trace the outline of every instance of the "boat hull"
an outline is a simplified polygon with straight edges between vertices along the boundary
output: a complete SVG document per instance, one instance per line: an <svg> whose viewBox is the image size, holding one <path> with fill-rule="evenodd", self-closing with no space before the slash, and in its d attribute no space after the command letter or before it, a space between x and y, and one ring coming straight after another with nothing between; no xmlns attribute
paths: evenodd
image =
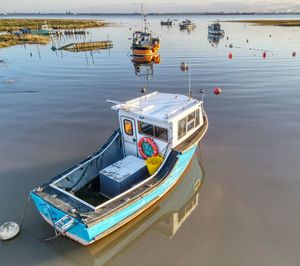
<svg viewBox="0 0 300 266"><path fill-rule="evenodd" d="M159 53L154 54L156 55L142 56L133 56L133 61L136 63L142 64L146 63L155 62L157 64L159 64L161 61L159 54Z"/></svg>
<svg viewBox="0 0 300 266"><path fill-rule="evenodd" d="M182 30L186 29L191 30L196 28L196 26L194 25L180 25L180 29Z"/></svg>
<svg viewBox="0 0 300 266"><path fill-rule="evenodd" d="M105 217L94 224L93 226L89 227L82 221L78 219L74 219L74 225L62 234L78 242L83 245L88 245L100 239L116 230L136 217L154 204L172 189L180 179L189 165L198 144L198 142L190 147L186 152L177 154L177 161L164 181L148 194L142 197L125 208L106 218ZM66 215L65 213L45 201L33 193L30 194L36 205L38 210L46 221L48 223L53 227L57 221ZM55 226L57 231L63 231L59 226Z"/></svg>
<svg viewBox="0 0 300 266"><path fill-rule="evenodd" d="M158 54L159 51L160 50L152 48L154 49L132 49L133 51L133 56L138 57L153 56L157 54Z"/></svg>
<svg viewBox="0 0 300 266"><path fill-rule="evenodd" d="M223 36L225 33L223 30L218 31L214 30L210 30L209 28L208 33L208 34L215 35Z"/></svg>

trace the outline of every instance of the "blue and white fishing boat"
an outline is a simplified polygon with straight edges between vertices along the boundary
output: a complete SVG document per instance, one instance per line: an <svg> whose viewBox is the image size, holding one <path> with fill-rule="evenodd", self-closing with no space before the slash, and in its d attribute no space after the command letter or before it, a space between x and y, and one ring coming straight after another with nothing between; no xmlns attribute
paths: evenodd
<svg viewBox="0 0 300 266"><path fill-rule="evenodd" d="M190 163L193 155L199 142L206 132L208 125L206 114L203 108L203 101L185 95L154 92L125 102L113 102L112 109L118 112L120 128L107 140L105 144L89 157L31 192L31 196L43 218L53 227L56 235L64 235L84 245L88 245L108 235L133 219L157 202L173 188L183 175Z"/></svg>
<svg viewBox="0 0 300 266"><path fill-rule="evenodd" d="M223 36L225 34L224 30L221 29L221 25L220 25L219 21L216 22L208 26L208 34L216 35L220 35Z"/></svg>

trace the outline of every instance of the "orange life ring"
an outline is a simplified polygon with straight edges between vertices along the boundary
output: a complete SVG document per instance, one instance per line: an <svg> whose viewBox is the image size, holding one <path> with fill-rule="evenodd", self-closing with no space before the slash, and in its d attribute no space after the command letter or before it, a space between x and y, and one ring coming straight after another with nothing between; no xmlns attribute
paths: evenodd
<svg viewBox="0 0 300 266"><path fill-rule="evenodd" d="M158 154L158 148L154 141L147 137L142 137L139 141L138 146L138 150L141 155L144 159L147 159L148 157L157 156ZM143 149L143 144L145 142L147 143L151 146L153 153L151 156L146 155L144 150Z"/></svg>

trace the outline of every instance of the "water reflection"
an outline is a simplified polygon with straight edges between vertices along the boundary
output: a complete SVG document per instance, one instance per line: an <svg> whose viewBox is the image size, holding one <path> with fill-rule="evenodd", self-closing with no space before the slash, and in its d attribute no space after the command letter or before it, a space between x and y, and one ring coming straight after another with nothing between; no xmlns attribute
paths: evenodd
<svg viewBox="0 0 300 266"><path fill-rule="evenodd" d="M161 62L161 58L159 54L157 54L153 56L147 56L139 57L133 56L131 60L133 63L135 71L135 75L145 77L148 81L151 75L152 77L154 74L154 70L153 65L156 64L160 64Z"/></svg>
<svg viewBox="0 0 300 266"><path fill-rule="evenodd" d="M56 241L68 241L70 245L64 245L55 241L51 242L55 250L63 256L65 260L75 262L78 264L83 263L86 265L103 265L119 254L123 250L136 242L148 232L152 230L162 235L172 239L178 230L185 225L184 223L196 208L198 204L200 187L205 177L205 173L200 161L201 157L201 152L199 146L196 152L187 171L179 182L171 192L164 198L134 220L101 240L87 247L83 247L72 241L61 238ZM69 253L71 249L73 252Z"/></svg>
<svg viewBox="0 0 300 266"><path fill-rule="evenodd" d="M209 43L215 43L213 44L218 45L221 39L222 40L224 37L224 35L217 35L208 33L207 40L208 38Z"/></svg>

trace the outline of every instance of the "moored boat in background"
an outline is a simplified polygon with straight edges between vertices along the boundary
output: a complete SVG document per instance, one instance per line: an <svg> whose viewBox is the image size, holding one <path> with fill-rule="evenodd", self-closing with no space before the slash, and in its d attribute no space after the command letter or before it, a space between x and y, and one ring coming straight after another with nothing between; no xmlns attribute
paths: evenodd
<svg viewBox="0 0 300 266"><path fill-rule="evenodd" d="M131 48L133 53L132 55L136 57L139 56L151 56L157 54L159 51L160 46L159 41L160 43L160 38L158 37L153 37L152 33L148 30L146 14L142 11L144 18L144 29L141 31L134 31L132 38L132 44Z"/></svg>
<svg viewBox="0 0 300 266"><path fill-rule="evenodd" d="M214 35L219 35L223 36L225 34L224 30L221 29L221 25L220 25L219 21L216 22L208 26L208 33Z"/></svg>
<svg viewBox="0 0 300 266"><path fill-rule="evenodd" d="M161 25L173 26L172 25L172 21L169 19L166 20L168 21L161 21Z"/></svg>
<svg viewBox="0 0 300 266"><path fill-rule="evenodd" d="M133 34L133 41L131 49L132 49L133 55L134 56L152 56L158 53L159 51L160 45L159 43L160 39L158 38L154 38L151 33L149 33L145 31L143 32L139 31L135 31Z"/></svg>
<svg viewBox="0 0 300 266"><path fill-rule="evenodd" d="M182 30L186 29L191 30L195 28L196 28L195 22L194 24L191 20L187 19L183 21L179 24L181 30Z"/></svg>

